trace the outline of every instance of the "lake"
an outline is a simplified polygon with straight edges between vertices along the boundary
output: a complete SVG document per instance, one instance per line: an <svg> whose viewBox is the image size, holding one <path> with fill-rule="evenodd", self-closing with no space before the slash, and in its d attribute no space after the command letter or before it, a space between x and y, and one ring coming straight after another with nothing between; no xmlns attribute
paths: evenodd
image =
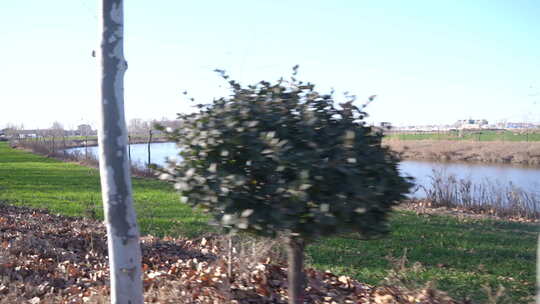
<svg viewBox="0 0 540 304"><path fill-rule="evenodd" d="M442 163L418 161L407 160L401 162L399 167L401 174L411 176L415 178L417 185L429 186L433 170L455 176L459 179L468 179L475 183L480 183L486 181L506 186L510 183L523 190L540 196L540 168L535 168L511 166L512 165L492 164L450 163ZM153 143L151 146L151 162L160 165L164 165L167 157L178 157L178 151L175 143ZM147 148L147 144L132 144L130 147L132 161L142 164L147 163L148 157ZM98 156L97 147L88 147L88 153ZM68 151L79 151L85 154L85 147L68 149ZM423 192L419 191L412 196L423 197Z"/></svg>

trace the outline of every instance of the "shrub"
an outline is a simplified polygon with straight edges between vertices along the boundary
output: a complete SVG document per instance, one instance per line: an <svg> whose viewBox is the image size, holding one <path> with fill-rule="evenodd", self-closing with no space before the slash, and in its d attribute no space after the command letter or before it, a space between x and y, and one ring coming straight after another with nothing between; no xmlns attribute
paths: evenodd
<svg viewBox="0 0 540 304"><path fill-rule="evenodd" d="M218 71L231 87L232 95L214 100L211 104L199 105L199 112L179 115L182 126L174 131L157 126L179 145L183 162L173 163L162 173L162 178L171 180L191 205L201 207L214 214L216 222L233 231L243 230L274 237L279 233L284 235L288 241L290 287L289 296L291 303L301 303L303 296L303 253L305 242L324 236L339 233L357 232L368 238L387 232L386 217L391 208L409 191L412 183L398 174L397 159L387 148L381 147L381 134L376 132L363 121L367 114L353 104L354 96L346 96L347 100L338 107L332 94L321 94L314 89L314 85L295 80L296 66L291 80L281 79L274 83L264 81L245 87L231 79L222 71Z"/></svg>

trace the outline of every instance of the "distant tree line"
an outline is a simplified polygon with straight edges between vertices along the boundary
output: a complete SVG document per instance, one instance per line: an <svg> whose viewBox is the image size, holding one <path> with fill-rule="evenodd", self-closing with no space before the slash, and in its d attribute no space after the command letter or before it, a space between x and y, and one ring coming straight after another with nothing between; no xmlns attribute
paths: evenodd
<svg viewBox="0 0 540 304"><path fill-rule="evenodd" d="M49 128L35 129L31 129L25 128L24 124L7 124L4 129L0 129L0 135L8 139L22 139L31 138L35 139L40 138L56 138L80 136L85 137L97 136L97 131L89 124L85 123L81 124L76 127L70 127L66 128L64 124L58 121L54 121ZM166 118L145 120L140 118L132 118L128 124L128 133L133 136L146 137L151 131L154 135L162 133L154 128L154 125L158 124L166 127L175 128L179 127L179 121Z"/></svg>

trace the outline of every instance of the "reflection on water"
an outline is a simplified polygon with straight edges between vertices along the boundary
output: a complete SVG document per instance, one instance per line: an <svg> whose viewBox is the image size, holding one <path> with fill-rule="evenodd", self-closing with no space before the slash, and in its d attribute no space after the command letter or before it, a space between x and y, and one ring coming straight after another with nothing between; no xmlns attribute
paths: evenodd
<svg viewBox="0 0 540 304"><path fill-rule="evenodd" d="M433 174L433 170L442 170L445 174L454 175L459 179L469 179L474 183L481 183L487 180L491 182L503 185L507 185L511 183L525 191L540 195L540 169L536 168L519 167L507 165L488 164L442 163L415 161L402 161L399 167L401 174L411 176L415 178L418 185L429 186L430 182L430 178ZM151 145L151 162L160 165L164 165L166 157L171 157L178 158L178 151L175 143L155 143ZM131 159L135 162L146 164L148 159L147 144L133 144L131 147ZM97 155L97 147L89 147L88 152ZM75 148L68 151L80 150L81 154L85 152L85 148ZM418 192L414 196L421 196L422 192Z"/></svg>
<svg viewBox="0 0 540 304"><path fill-rule="evenodd" d="M175 143L168 143L152 143L150 149L150 162L163 166L167 157L172 158L178 158L178 151ZM130 144L130 152L131 160L136 163L143 164L148 163L148 144ZM98 157L98 147L88 147L88 153ZM66 150L69 152L74 151L78 151L83 154L85 153L85 149L83 146L78 148L73 148Z"/></svg>
<svg viewBox="0 0 540 304"><path fill-rule="evenodd" d="M405 175L410 175L416 179L416 184L427 186L430 184L430 179L433 175L433 171L441 172L446 175L452 175L459 179L466 179L475 184L482 183L488 181L494 184L498 184L506 186L510 183L522 190L540 195L540 169L536 168L509 166L511 165L485 164L449 163L442 163L415 161L402 161L399 167L401 173Z"/></svg>

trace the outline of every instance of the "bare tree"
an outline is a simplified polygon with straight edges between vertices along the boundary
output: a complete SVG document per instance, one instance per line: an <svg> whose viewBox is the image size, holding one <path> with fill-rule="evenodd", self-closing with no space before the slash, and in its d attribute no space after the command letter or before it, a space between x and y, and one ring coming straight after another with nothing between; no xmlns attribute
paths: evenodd
<svg viewBox="0 0 540 304"><path fill-rule="evenodd" d="M57 136L61 135L62 132L63 134L64 128L64 127L60 122L56 121L52 124L51 130L56 131L54 132L58 135Z"/></svg>
<svg viewBox="0 0 540 304"><path fill-rule="evenodd" d="M91 126L85 123L78 126L77 129L78 134L84 138L85 158L88 159L88 136L92 134L92 131Z"/></svg>
<svg viewBox="0 0 540 304"><path fill-rule="evenodd" d="M4 129L7 136L11 139L19 139L21 136L21 132L24 128L24 125L22 124L19 125L15 124L8 123Z"/></svg>
<svg viewBox="0 0 540 304"><path fill-rule="evenodd" d="M55 139L58 138L62 138L64 147L65 149L65 134L63 125L60 122L56 121L54 121L49 131L52 143L52 149L53 153L56 149L55 144Z"/></svg>
<svg viewBox="0 0 540 304"><path fill-rule="evenodd" d="M101 64L101 78L100 101L101 107L99 131L100 172L103 202L107 229L111 285L111 303L127 303L136 304L143 303L140 236L133 204L131 181L127 151L127 129L125 120L124 107L123 79L127 64L123 55L123 0L102 0L100 19L102 37L99 57Z"/></svg>
<svg viewBox="0 0 540 304"><path fill-rule="evenodd" d="M129 133L132 134L140 133L144 131L144 126L143 128L144 123L142 119L138 118L134 118L129 120L128 129Z"/></svg>

